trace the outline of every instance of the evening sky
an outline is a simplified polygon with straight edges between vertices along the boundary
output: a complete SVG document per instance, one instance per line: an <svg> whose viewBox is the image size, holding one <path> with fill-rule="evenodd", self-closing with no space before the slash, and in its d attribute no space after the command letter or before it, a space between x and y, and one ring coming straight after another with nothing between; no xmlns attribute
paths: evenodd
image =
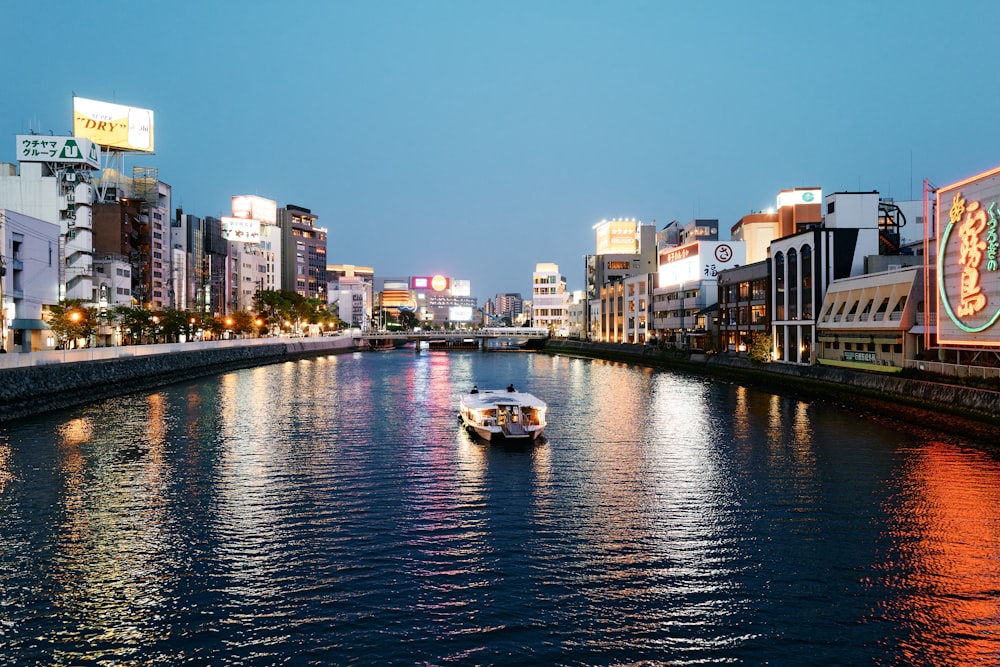
<svg viewBox="0 0 1000 667"><path fill-rule="evenodd" d="M231 195L254 194L310 208L329 231L328 262L374 266L378 275L446 275L470 280L480 304L498 292L519 292L529 299L535 263L557 262L573 290L583 288L583 256L595 250L593 224L605 218L627 217L662 226L673 219L718 218L722 239L742 215L773 206L779 189L820 186L824 192L876 190L895 199L921 198L924 178L942 186L1000 164L1000 82L995 45L1000 3L985 0L942 2L879 0L718 2L446 1L120 2L83 3L6 0L0 6L5 48L0 65L0 161L16 162L14 134L70 131L73 95L154 110L156 155L127 158L124 167L152 166L173 189L174 207L195 215L228 215Z"/></svg>

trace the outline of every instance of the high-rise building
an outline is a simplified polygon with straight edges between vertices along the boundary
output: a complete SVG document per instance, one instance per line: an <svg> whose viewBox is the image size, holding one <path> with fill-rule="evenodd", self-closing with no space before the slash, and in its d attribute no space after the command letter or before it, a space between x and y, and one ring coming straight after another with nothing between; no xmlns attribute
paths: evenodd
<svg viewBox="0 0 1000 667"><path fill-rule="evenodd" d="M282 230L281 258L282 262L281 281L282 289L295 292L305 297L326 300L327 278L326 274L327 260L327 230L316 225L318 217L306 208L291 204L277 210L278 227Z"/></svg>

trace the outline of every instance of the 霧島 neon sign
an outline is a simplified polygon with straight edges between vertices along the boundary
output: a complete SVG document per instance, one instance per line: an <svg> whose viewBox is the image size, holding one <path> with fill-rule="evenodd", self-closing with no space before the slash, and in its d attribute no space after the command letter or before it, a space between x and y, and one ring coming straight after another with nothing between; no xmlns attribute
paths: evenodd
<svg viewBox="0 0 1000 667"><path fill-rule="evenodd" d="M985 322L977 325L966 324L968 318L975 317L978 321L991 305L982 287L983 271L995 272L998 267L998 218L1000 214L995 201L986 210L979 201L967 202L960 192L953 197L949 214L949 223L941 232L937 256L937 281L941 307L955 326L964 332L972 334L981 332L993 326L1000 318L1000 304L996 304L995 311ZM959 269L957 308L953 308L951 299L946 288L945 273L946 261L952 261ZM957 238L958 254L947 253L949 241L954 233Z"/></svg>

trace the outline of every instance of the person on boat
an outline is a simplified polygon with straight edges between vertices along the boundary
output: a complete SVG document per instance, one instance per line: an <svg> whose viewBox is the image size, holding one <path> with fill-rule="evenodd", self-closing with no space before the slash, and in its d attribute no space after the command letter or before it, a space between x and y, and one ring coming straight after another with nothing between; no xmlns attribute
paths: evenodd
<svg viewBox="0 0 1000 667"><path fill-rule="evenodd" d="M507 390L509 392L514 392L516 391L513 384L512 383L508 385Z"/></svg>
<svg viewBox="0 0 1000 667"><path fill-rule="evenodd" d="M479 393L478 386L476 385L475 384L470 393L473 394L477 394Z"/></svg>

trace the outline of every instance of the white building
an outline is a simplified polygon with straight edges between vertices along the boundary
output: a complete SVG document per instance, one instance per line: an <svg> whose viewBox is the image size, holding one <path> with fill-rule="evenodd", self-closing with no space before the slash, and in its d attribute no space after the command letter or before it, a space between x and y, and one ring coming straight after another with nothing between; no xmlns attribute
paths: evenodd
<svg viewBox="0 0 1000 667"><path fill-rule="evenodd" d="M823 223L773 241L770 247L772 266L771 291L771 329L774 361L809 365L815 362L817 345L816 319L828 287L834 280L864 274L866 256L879 255L879 196L877 192L864 193L834 193L824 198L825 217Z"/></svg>
<svg viewBox="0 0 1000 667"><path fill-rule="evenodd" d="M61 245L57 252L59 269L58 282L60 299L77 299L90 304L96 301L92 276L93 232L91 207L94 197L93 172L100 168L100 148L85 138L35 135L16 135L20 175L12 164L0 164L0 206L59 226Z"/></svg>
<svg viewBox="0 0 1000 667"><path fill-rule="evenodd" d="M720 271L745 264L745 243L741 241L700 240L660 251L658 285L654 290L653 325L661 341L684 348L705 343L703 339L711 329L707 314L717 306L718 294L718 275Z"/></svg>
<svg viewBox="0 0 1000 667"><path fill-rule="evenodd" d="M532 307L533 319L533 326L537 328L546 328L554 335L564 337L569 336L569 322L567 306L566 278L560 274L558 265L553 263L537 263L533 275Z"/></svg>
<svg viewBox="0 0 1000 667"><path fill-rule="evenodd" d="M0 325L0 343L5 350L27 352L54 348L55 340L44 318L44 311L59 302L59 252L60 230L58 225L5 209L0 209L0 241L2 248L0 279L0 306L3 310Z"/></svg>

